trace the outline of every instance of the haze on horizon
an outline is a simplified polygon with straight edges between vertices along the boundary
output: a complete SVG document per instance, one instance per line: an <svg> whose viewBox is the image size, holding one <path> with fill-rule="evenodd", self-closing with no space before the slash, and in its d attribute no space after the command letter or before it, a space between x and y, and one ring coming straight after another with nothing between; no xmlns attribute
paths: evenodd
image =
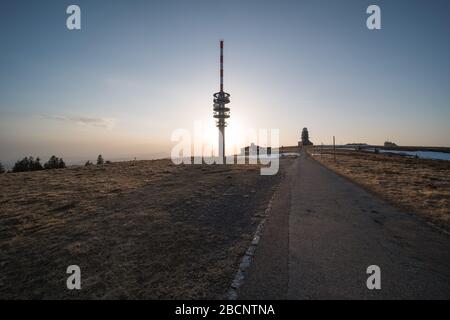
<svg viewBox="0 0 450 320"><path fill-rule="evenodd" d="M172 147L171 134L178 127L193 131L194 121L202 121L215 142L217 133L212 116L212 94L218 91L218 39L225 39L225 91L231 93L231 116L227 130L227 142L242 145L242 133L250 128L280 129L280 145L296 145L303 127L308 127L312 141L317 144L330 143L334 134L338 144L357 142L380 144L387 140L403 145L450 146L450 44L447 37L450 32L450 2L444 0L428 1L370 1L362 0L336 1L315 0L301 1L134 1L9 1L0 3L0 161L7 163L29 155L40 156L44 160L52 154L63 157L69 162L92 160L100 153L107 159L144 158L169 155ZM82 28L79 32L66 29L66 7L75 3L81 7ZM366 8L371 4L380 5L382 14L382 30L371 31L366 28Z"/></svg>

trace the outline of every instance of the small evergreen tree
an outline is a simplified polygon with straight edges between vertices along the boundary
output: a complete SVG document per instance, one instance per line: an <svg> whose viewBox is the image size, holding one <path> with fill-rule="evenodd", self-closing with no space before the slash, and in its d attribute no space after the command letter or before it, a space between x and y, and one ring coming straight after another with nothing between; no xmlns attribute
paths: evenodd
<svg viewBox="0 0 450 320"><path fill-rule="evenodd" d="M25 157L21 160L17 160L15 164L12 171L15 172L22 172L29 171L29 161L28 157Z"/></svg>
<svg viewBox="0 0 450 320"><path fill-rule="evenodd" d="M56 156L54 155L52 155L48 161L44 164L44 168L47 170L52 169L56 169L58 166L58 160Z"/></svg>
<svg viewBox="0 0 450 320"><path fill-rule="evenodd" d="M85 164L85 166L89 166L93 165L91 161L89 159Z"/></svg>
<svg viewBox="0 0 450 320"><path fill-rule="evenodd" d="M0 161L0 174L4 173L5 171L5 169L2 163Z"/></svg>
<svg viewBox="0 0 450 320"><path fill-rule="evenodd" d="M58 168L66 168L66 165L62 158L59 159Z"/></svg>
<svg viewBox="0 0 450 320"><path fill-rule="evenodd" d="M102 165L104 164L104 160L101 154L100 154L97 159L97 165Z"/></svg>
<svg viewBox="0 0 450 320"><path fill-rule="evenodd" d="M40 159L38 156L35 161L30 164L31 166L31 171L43 170L43 167L41 163L40 164Z"/></svg>
<svg viewBox="0 0 450 320"><path fill-rule="evenodd" d="M19 172L34 171L43 170L39 157L35 159L31 156L29 157L25 157L21 160L16 161L16 162L12 170L12 172Z"/></svg>
<svg viewBox="0 0 450 320"><path fill-rule="evenodd" d="M49 160L46 164L45 162L44 168L47 170L52 169L56 169L65 168L66 166L62 158L59 158L53 155Z"/></svg>

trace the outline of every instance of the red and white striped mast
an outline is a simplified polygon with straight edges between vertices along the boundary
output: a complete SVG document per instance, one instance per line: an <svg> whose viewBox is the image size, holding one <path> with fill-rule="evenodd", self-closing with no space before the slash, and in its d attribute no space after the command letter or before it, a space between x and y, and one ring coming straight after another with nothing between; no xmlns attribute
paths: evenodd
<svg viewBox="0 0 450 320"><path fill-rule="evenodd" d="M223 92L223 51L224 41L222 40L220 40L220 92Z"/></svg>

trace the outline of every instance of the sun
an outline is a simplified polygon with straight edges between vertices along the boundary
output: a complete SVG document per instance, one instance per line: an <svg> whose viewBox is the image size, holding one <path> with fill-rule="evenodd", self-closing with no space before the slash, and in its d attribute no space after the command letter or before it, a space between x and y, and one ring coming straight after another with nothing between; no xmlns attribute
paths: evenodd
<svg viewBox="0 0 450 320"><path fill-rule="evenodd" d="M228 124L225 130L225 154L230 155L239 154L241 149L252 142L257 142L253 139L252 130L246 127L241 119L236 115ZM213 119L204 119L201 123L201 143L203 147L203 156L210 156L211 152L217 156L218 152L218 138L219 132Z"/></svg>

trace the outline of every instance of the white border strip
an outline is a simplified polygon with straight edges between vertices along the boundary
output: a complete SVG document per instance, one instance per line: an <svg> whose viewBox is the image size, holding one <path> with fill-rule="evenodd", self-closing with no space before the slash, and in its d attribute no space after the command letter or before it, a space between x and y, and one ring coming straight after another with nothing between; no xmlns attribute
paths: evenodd
<svg viewBox="0 0 450 320"><path fill-rule="evenodd" d="M272 205L272 201L277 193L279 185L281 184L281 180L275 190L271 198L267 207L264 212L264 217L259 224L257 228L252 241L245 254L242 259L233 281L228 292L228 300L236 300L238 296L237 291L244 281L256 250L258 244L262 235L264 224L269 216Z"/></svg>

